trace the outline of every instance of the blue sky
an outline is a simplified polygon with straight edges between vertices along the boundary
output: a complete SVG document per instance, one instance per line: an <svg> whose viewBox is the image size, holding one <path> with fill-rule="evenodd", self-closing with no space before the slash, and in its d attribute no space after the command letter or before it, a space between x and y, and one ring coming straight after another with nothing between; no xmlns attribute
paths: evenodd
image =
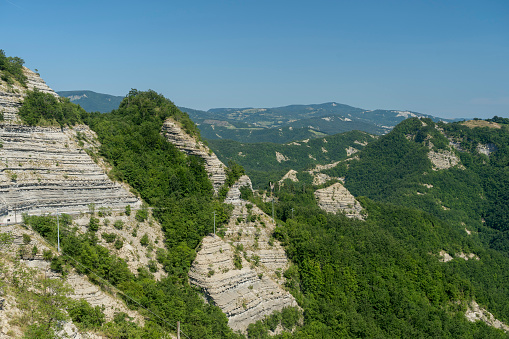
<svg viewBox="0 0 509 339"><path fill-rule="evenodd" d="M447 118L509 116L509 0L438 0L416 1L368 0L346 1L227 0L125 1L58 1L0 0L0 47L9 55L22 57L30 69L38 69L45 81L56 90L86 89L116 95L125 95L132 87L141 90L152 89L163 94L178 105L198 109L221 107L272 107L293 104L307 104L333 101L367 109L392 109L416 111Z"/></svg>

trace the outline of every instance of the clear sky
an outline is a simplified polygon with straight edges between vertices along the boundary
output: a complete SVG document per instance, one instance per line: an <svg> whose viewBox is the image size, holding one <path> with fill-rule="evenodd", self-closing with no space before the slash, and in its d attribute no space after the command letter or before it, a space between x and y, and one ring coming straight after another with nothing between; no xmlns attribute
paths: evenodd
<svg viewBox="0 0 509 339"><path fill-rule="evenodd" d="M447 118L509 116L509 0L503 0L395 0L307 1L291 0L252 0L82 1L0 0L0 47L7 55L23 57L27 67L38 70L49 86L56 90L87 90L116 95L126 95L132 87L141 90L152 89L163 94L178 105L198 109L221 107L272 107L293 104L309 104L333 101L367 109L387 109L410 110Z"/></svg>

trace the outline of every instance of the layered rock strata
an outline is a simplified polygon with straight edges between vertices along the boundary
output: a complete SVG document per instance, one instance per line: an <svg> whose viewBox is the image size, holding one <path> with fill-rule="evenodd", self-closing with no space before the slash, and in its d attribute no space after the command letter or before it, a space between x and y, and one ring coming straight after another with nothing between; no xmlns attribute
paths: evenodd
<svg viewBox="0 0 509 339"><path fill-rule="evenodd" d="M2 81L0 81L0 112L4 114L4 119L7 121L14 121L18 120L17 114L19 107L21 107L23 100L26 94L26 90L32 90L36 89L42 92L51 94L58 98L58 96L37 74L25 67L23 69L24 73L27 78L27 88L20 86L19 84L9 85Z"/></svg>
<svg viewBox="0 0 509 339"><path fill-rule="evenodd" d="M272 220L258 208L240 199L240 191L230 189L229 196L229 201L235 206L223 239L215 235L211 235L203 239L200 249L189 273L190 282L202 288L206 295L218 305L227 316L229 320L229 326L234 330L245 332L249 324L253 323L278 310L292 306L297 306L296 302L292 295L283 289L282 285L284 281L282 274L287 268L289 263L283 248L276 240L270 237L274 227ZM237 182L249 187L250 181L243 177Z"/></svg>
<svg viewBox="0 0 509 339"><path fill-rule="evenodd" d="M240 190L242 187L246 187L252 191L253 191L251 179L246 175L242 175L237 181L230 189L227 194L225 199L224 202L229 204L238 205L242 204L241 198L241 194Z"/></svg>
<svg viewBox="0 0 509 339"><path fill-rule="evenodd" d="M89 135L93 133L85 126L79 126L74 129L62 129L54 127L34 127L12 124L0 124L0 141L3 145L0 149L0 222L10 222L19 221L22 213L34 214L55 213L57 209L61 212L72 214L87 211L89 204L94 204L98 207L107 206L116 209L124 209L126 205L138 206L140 202L136 197L119 184L111 181L104 172L92 159L78 143L77 133L86 130Z"/></svg>
<svg viewBox="0 0 509 339"><path fill-rule="evenodd" d="M345 213L347 217L351 218L364 219L361 214L362 208L360 204L348 190L340 183L336 183L326 188L320 189L315 191L315 196L318 201L318 204L321 209L327 212L336 214L337 212L341 212Z"/></svg>
<svg viewBox="0 0 509 339"><path fill-rule="evenodd" d="M175 145L178 149L189 155L200 156L205 162L205 168L213 185L216 194L220 188L224 183L226 179L226 175L225 166L209 148L204 143L189 135L174 121L168 118L163 125L162 129L162 133L168 141Z"/></svg>
<svg viewBox="0 0 509 339"><path fill-rule="evenodd" d="M143 325L144 319L138 312L128 309L124 303L112 293L108 293L104 291L98 286L90 282L86 276L77 274L73 269L64 277L58 273L53 272L50 268L50 262L43 260L42 252L49 250L55 255L57 254L56 249L45 241L39 234L28 228L24 228L18 225L3 226L1 232L10 234L13 240L12 244L2 247L2 255L0 258L0 263L4 265L3 274L11 275L15 269L14 260L9 258L19 257L20 248L25 248L27 252L35 246L38 248L38 254L34 255L30 253L19 260L19 264L27 268L34 270L37 274L48 278L63 279L72 288L72 292L68 296L74 299L84 299L93 306L104 306L104 312L107 321L112 321L116 312L124 312L127 314L139 324ZM8 302L0 314L0 330L9 329L11 327L8 320L15 316L21 315L20 310L16 306L16 295L12 298L8 298ZM24 234L29 236L30 240L29 243L25 243L23 236Z"/></svg>

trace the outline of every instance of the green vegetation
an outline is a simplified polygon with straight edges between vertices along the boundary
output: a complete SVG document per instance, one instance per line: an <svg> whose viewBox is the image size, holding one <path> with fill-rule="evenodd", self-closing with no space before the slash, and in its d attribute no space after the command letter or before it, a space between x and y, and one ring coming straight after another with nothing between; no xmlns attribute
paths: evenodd
<svg viewBox="0 0 509 339"><path fill-rule="evenodd" d="M56 125L63 126L67 125L72 126L78 124L83 123L88 115L88 113L79 106L72 103L66 98L56 98L52 95L35 89L34 91L27 91L27 95L24 100L23 104L19 110L19 115L22 121L27 124L32 126L39 125L45 126L52 125Z"/></svg>
<svg viewBox="0 0 509 339"><path fill-rule="evenodd" d="M293 264L284 274L287 286L304 310L304 325L292 335L296 338L344 337L401 337L502 338L506 335L480 323L470 324L463 315L467 303L474 299L506 322L509 317L507 310L509 287L505 282L508 278L509 258L494 250L485 247L480 237L467 237L464 230L418 209L375 202L366 198L360 199L369 216L366 221L351 220L341 215L326 214L317 207L313 194L314 188L294 182L274 191L277 197L276 215L280 220L273 235L283 244ZM457 259L447 263L439 262L438 254L442 249L450 253L472 252L481 257L481 261ZM272 205L253 199L268 214ZM265 325L250 326L250 335ZM295 209L295 217L289 218L291 208Z"/></svg>
<svg viewBox="0 0 509 339"><path fill-rule="evenodd" d="M167 250L158 253L157 257L168 277L158 282L154 281L148 269L141 269L138 275L131 274L124 261L109 253L107 249L97 244L96 232L98 224L92 215L90 232L80 235L72 227L69 219L63 216L61 220L61 245L64 256L54 260L54 269L65 272L67 265L76 265L68 256L83 264L74 266L79 272L88 274L90 279L98 284L104 283L100 278L106 279L123 292L133 297L144 307L159 315L145 314L151 319L143 329L136 329L135 333L143 331L145 338L161 338L159 330L175 330L168 326L181 320L185 334L195 338L237 337L227 325L227 319L217 307L204 304L202 299L188 283L187 273L202 237L213 231L213 212L216 211L216 222L219 226L228 219L231 208L216 200L201 159L185 155L168 142L160 133L164 120L170 118L182 125L187 131L199 137L198 131L187 115L181 112L168 100L152 91L142 92L132 90L122 102L119 109L108 114L92 114L87 118L91 126L96 132L101 143L100 153L113 167L111 175L130 184L149 206L154 207L153 215L161 224L166 236L165 243ZM26 217L26 222L54 244L56 240L54 217ZM128 298L127 303L134 309L140 306ZM114 244L115 248L121 248L123 244L118 237ZM116 324L130 324L118 318ZM138 217L144 220L148 217L142 213ZM151 271L158 269L152 262ZM155 328L154 333L147 333L151 328ZM147 313L140 307L142 314Z"/></svg>
<svg viewBox="0 0 509 339"><path fill-rule="evenodd" d="M279 144L266 142L254 143L242 143L230 140L208 140L209 145L224 164L232 161L241 165L252 180L254 187L263 187L270 181L278 181L291 169L299 171L309 170L319 164L328 164L345 159L347 155L346 149L350 147L360 150L364 148L363 144L371 141L375 138L367 133L356 131L308 140L307 142L298 142L287 144ZM276 151L284 156L285 160L277 161Z"/></svg>
<svg viewBox="0 0 509 339"><path fill-rule="evenodd" d="M16 81L26 88L26 83L27 79L23 72L23 68L24 60L18 57L6 57L4 50L0 50L0 78L4 81L11 85Z"/></svg>

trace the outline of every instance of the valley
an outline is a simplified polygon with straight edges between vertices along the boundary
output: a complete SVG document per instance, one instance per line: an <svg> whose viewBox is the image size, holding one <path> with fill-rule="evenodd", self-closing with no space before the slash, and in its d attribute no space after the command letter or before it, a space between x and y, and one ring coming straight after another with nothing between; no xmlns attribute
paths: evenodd
<svg viewBox="0 0 509 339"><path fill-rule="evenodd" d="M319 105L297 105L275 108L212 109L207 112L178 108L168 99L153 91L131 90L112 111L89 112L53 92L37 74L25 68L0 69L0 108L3 118L0 124L0 250L0 338L176 338L178 326L182 337L191 338L399 338L404 337L507 338L509 317L509 119L501 118L455 122L407 111L369 111L333 102ZM84 97L73 91L65 95Z"/></svg>

